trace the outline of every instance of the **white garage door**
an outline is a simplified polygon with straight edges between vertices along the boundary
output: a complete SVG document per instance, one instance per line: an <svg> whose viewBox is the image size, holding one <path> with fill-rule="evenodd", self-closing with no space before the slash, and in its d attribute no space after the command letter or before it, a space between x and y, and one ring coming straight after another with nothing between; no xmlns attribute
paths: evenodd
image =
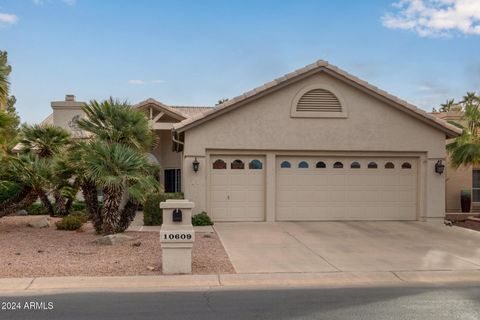
<svg viewBox="0 0 480 320"><path fill-rule="evenodd" d="M264 157L252 156L218 156L214 155L210 157L210 214L215 221L265 221L265 162Z"/></svg>
<svg viewBox="0 0 480 320"><path fill-rule="evenodd" d="M277 193L276 220L416 220L417 192L417 160L413 158L364 158L330 157L277 157Z"/></svg>

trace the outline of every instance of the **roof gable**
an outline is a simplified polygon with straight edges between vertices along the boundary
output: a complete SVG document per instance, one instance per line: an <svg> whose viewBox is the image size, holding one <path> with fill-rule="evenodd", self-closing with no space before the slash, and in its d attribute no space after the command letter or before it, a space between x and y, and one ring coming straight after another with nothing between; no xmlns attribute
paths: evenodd
<svg viewBox="0 0 480 320"><path fill-rule="evenodd" d="M398 109L444 132L448 138L456 137L461 134L462 130L422 110L417 107L370 84L334 66L323 60L320 60L274 80L234 98L223 103L209 111L182 121L174 125L174 131L182 132L199 125L261 97L280 89L290 84L320 72L324 72L342 81L347 83L368 94L373 96L389 105Z"/></svg>

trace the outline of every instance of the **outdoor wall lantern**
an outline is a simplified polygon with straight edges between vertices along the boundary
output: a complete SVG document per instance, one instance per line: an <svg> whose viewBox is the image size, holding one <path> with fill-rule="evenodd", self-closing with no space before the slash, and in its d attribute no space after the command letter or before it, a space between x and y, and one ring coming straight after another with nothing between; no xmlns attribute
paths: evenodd
<svg viewBox="0 0 480 320"><path fill-rule="evenodd" d="M195 159L192 164L193 168L194 173L195 172L198 172L200 163L199 162L195 156Z"/></svg>
<svg viewBox="0 0 480 320"><path fill-rule="evenodd" d="M444 172L445 166L442 162L442 160L438 160L435 165L435 172L441 175Z"/></svg>

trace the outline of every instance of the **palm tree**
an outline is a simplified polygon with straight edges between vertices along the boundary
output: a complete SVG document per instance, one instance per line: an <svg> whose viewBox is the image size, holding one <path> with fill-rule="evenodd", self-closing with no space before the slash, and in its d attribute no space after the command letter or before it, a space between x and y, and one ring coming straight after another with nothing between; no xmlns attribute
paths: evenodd
<svg viewBox="0 0 480 320"><path fill-rule="evenodd" d="M8 80L9 75L11 72L11 67L8 63L8 59L7 52L5 51L0 51L0 110L3 110L6 106L8 102L9 92L9 86L10 84Z"/></svg>
<svg viewBox="0 0 480 320"><path fill-rule="evenodd" d="M31 152L37 154L42 158L49 158L63 150L70 142L70 134L62 128L48 125L23 125L21 129L21 137L20 141L22 145L22 152L27 153Z"/></svg>
<svg viewBox="0 0 480 320"><path fill-rule="evenodd" d="M86 176L103 189L102 228L101 232L105 234L110 234L124 231L133 219L138 202L143 201L146 193L153 191L159 187L158 183L152 174L154 167L148 159L146 155L128 146L117 143L108 143L101 141L97 141L91 143L84 157L86 168Z"/></svg>
<svg viewBox="0 0 480 320"><path fill-rule="evenodd" d="M14 156L10 156L8 160L2 163L5 167L2 173L4 180L17 183L22 186L21 191L13 197L0 204L0 217L11 214L32 204L38 197L45 198L46 194L44 190L48 188L52 174L52 169L51 164L47 159L43 159L31 154L24 154L26 155Z"/></svg>
<svg viewBox="0 0 480 320"><path fill-rule="evenodd" d="M76 194L76 188L69 181L73 173L68 167L64 166L61 157L65 153L70 142L70 134L65 130L61 128L47 125L23 125L20 134L21 138L22 152L44 160L50 167L52 172L48 180L49 184L45 185L43 189L37 192L43 205L47 211L51 216L58 215L66 215ZM49 194L53 194L55 201L54 205L50 202Z"/></svg>
<svg viewBox="0 0 480 320"><path fill-rule="evenodd" d="M154 136L149 125L148 121L142 112L134 109L128 104L112 98L110 98L100 103L95 100L91 101L82 108L87 117L77 121L78 127L92 134L97 139L113 143L120 143L135 148L135 149L145 151L154 144Z"/></svg>
<svg viewBox="0 0 480 320"><path fill-rule="evenodd" d="M452 100L447 100L446 103L441 104L440 106L441 106L439 110L441 112L447 112L451 110L451 109L455 104L454 99L450 99Z"/></svg>
<svg viewBox="0 0 480 320"><path fill-rule="evenodd" d="M467 93L462 102L464 111L464 114L462 119L463 125L463 134L447 145L447 149L451 157L451 163L453 167L457 168L463 165L476 165L480 164L480 98L473 93Z"/></svg>
<svg viewBox="0 0 480 320"><path fill-rule="evenodd" d="M148 191L158 189L159 185L152 173L153 168L144 153L155 143L154 137L148 122L143 113L130 107L127 103L111 98L103 102L91 101L82 108L87 118L79 119L77 123L80 128L90 133L90 142L84 142L77 144L75 157L77 166L77 173L89 212L93 217L94 225L97 232L107 234L124 231L132 221L139 203ZM103 208L99 208L97 200L97 186L103 190Z"/></svg>

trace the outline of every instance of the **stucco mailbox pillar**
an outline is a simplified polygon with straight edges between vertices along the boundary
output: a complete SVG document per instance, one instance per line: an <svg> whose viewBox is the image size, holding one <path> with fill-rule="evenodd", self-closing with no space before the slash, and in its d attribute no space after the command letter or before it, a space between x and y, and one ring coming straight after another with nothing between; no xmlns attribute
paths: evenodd
<svg viewBox="0 0 480 320"><path fill-rule="evenodd" d="M195 235L191 220L194 203L187 200L176 200L171 199L160 203L160 208L163 209L163 223L160 232L160 239L162 251L162 270L164 274L186 274L191 273L192 257L191 253Z"/></svg>

